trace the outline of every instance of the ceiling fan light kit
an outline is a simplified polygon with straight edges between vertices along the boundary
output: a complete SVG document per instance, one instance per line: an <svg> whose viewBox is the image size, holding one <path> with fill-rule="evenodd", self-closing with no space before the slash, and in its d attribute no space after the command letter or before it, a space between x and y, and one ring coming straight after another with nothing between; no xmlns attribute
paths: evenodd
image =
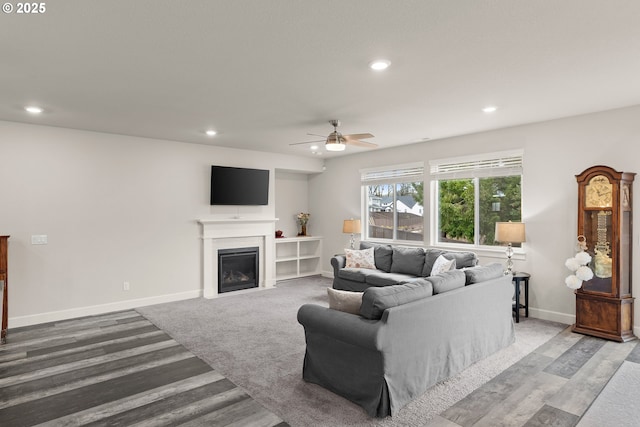
<svg viewBox="0 0 640 427"><path fill-rule="evenodd" d="M327 151L343 151L346 149L346 145L343 143L335 141L335 140L331 141L327 140L325 147Z"/></svg>
<svg viewBox="0 0 640 427"><path fill-rule="evenodd" d="M368 133L344 135L337 131L337 127L340 125L340 121L336 119L328 121L334 127L334 131L325 139L325 150L335 152L346 150L346 144L359 146L367 148L377 148L376 144L359 140L362 139L375 137L372 134ZM318 142L320 141L309 141L305 142L295 143L289 145L298 145ZM314 133L309 135L315 135Z"/></svg>

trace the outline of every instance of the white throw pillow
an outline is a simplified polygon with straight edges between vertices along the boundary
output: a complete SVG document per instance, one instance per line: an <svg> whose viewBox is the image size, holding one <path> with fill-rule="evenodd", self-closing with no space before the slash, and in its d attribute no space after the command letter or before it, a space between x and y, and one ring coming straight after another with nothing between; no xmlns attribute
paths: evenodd
<svg viewBox="0 0 640 427"><path fill-rule="evenodd" d="M355 268L376 269L374 255L374 247L362 250L345 249L346 259L346 268Z"/></svg>
<svg viewBox="0 0 640 427"><path fill-rule="evenodd" d="M442 273L448 271L456 269L456 263L455 259L449 260L442 255L440 255L436 260L433 265L430 275L434 275Z"/></svg>
<svg viewBox="0 0 640 427"><path fill-rule="evenodd" d="M329 299L329 308L353 314L359 315L362 302L363 292L357 292L338 290L331 288L327 288L327 291Z"/></svg>

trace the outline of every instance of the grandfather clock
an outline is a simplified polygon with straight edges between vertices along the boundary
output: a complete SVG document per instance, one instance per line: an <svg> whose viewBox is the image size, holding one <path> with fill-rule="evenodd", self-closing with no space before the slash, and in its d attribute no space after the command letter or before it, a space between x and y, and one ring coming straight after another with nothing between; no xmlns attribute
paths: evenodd
<svg viewBox="0 0 640 427"><path fill-rule="evenodd" d="M633 308L631 262L632 258L632 184L636 173L619 172L607 166L593 166L576 176L579 190L578 197L578 235L586 238L587 252L593 257L589 265L594 274L592 280L584 281L581 288L575 291L576 297L576 321L572 331L621 342L634 339L633 330Z"/></svg>

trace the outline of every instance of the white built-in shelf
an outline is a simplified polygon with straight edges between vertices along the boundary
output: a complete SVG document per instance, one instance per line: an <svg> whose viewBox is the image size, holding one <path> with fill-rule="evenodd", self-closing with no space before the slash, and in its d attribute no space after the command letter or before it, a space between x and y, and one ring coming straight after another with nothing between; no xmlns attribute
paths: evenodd
<svg viewBox="0 0 640 427"><path fill-rule="evenodd" d="M276 247L276 280L284 280L301 277L320 274L321 272L321 267L320 263L322 250L322 237L318 236L307 236L303 237L279 238L275 239Z"/></svg>

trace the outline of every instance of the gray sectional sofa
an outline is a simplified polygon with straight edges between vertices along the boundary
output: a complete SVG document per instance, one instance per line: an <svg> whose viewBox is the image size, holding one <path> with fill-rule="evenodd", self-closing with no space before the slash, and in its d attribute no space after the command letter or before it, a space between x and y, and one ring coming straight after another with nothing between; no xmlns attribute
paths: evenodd
<svg viewBox="0 0 640 427"><path fill-rule="evenodd" d="M435 383L458 373L470 365L511 344L515 340L511 303L513 292L511 277L503 275L501 264L477 266L474 255L473 267L450 271L429 277L415 276L406 272L383 271L372 281L373 275L364 273L364 279L339 276L333 287L362 290L362 301L357 315L314 304L303 305L298 312L298 321L305 329L306 349L303 370L303 378L338 394L361 406L370 416L383 417L396 414L402 407L422 394ZM402 281L383 285L374 285L383 278ZM380 267L376 256L376 268Z"/></svg>
<svg viewBox="0 0 640 427"><path fill-rule="evenodd" d="M478 260L476 254L472 252L447 251L433 248L409 247L395 246L361 241L360 249L374 248L374 256L376 269L346 268L346 258L343 254L332 257L331 262L334 272L333 288L337 289L362 292L369 287L374 286L378 287L413 281L421 277L429 277L436 259L441 255L449 259L455 259L457 269L477 266Z"/></svg>

